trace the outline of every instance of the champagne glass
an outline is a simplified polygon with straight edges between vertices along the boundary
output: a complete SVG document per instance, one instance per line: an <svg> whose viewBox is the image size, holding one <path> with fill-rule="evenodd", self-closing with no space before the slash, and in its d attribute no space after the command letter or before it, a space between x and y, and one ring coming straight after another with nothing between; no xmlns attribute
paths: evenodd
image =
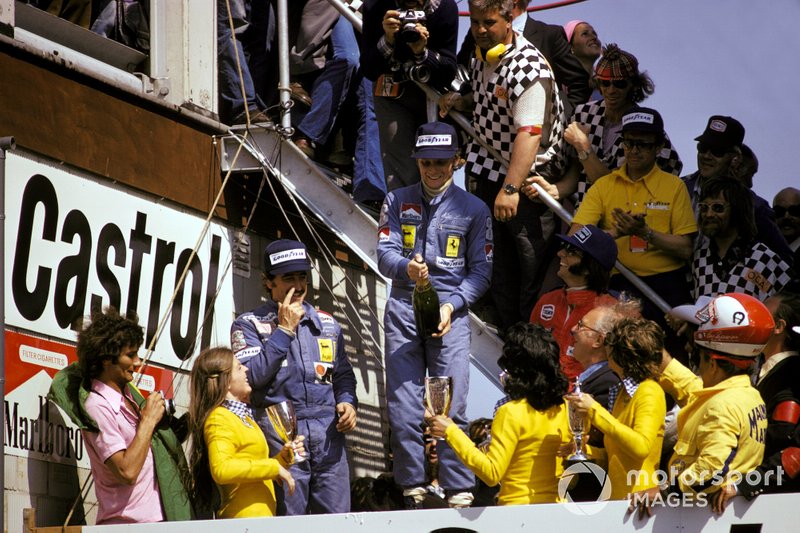
<svg viewBox="0 0 800 533"><path fill-rule="evenodd" d="M432 416L441 415L448 416L452 398L453 381L452 377L442 376L425 377L425 405ZM444 437L438 437L437 440L444 440Z"/></svg>
<svg viewBox="0 0 800 533"><path fill-rule="evenodd" d="M574 438L576 446L576 451L566 459L569 462L578 462L590 460L584 452L583 445L583 436L585 428L585 416L578 412L574 403L567 400L567 410L569 421L569 428ZM579 390L575 393L580 394Z"/></svg>
<svg viewBox="0 0 800 533"><path fill-rule="evenodd" d="M296 415L291 401L286 400L279 403L267 407L267 412L270 420L275 430L284 443L292 442L297 437L297 426ZM300 463L306 460L305 457L301 456L297 451L294 451L294 463Z"/></svg>

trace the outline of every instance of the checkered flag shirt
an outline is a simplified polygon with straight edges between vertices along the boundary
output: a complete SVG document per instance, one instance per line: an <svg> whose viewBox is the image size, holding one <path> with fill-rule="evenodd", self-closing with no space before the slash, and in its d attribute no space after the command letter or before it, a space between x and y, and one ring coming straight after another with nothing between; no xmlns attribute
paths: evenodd
<svg viewBox="0 0 800 533"><path fill-rule="evenodd" d="M718 258L716 247L711 239L704 237L703 242L694 252L693 265L693 281L694 285L693 296L695 300L702 295L712 296L732 292L736 292L748 294L762 301L776 293L791 280L790 267L776 253L760 242L751 247L744 245L736 248L732 246L728 253L738 255L738 262Z"/></svg>
<svg viewBox="0 0 800 533"><path fill-rule="evenodd" d="M473 115L473 125L482 139L499 152L506 162L510 161L514 138L517 133L513 122L512 107L525 90L537 80L544 79L551 81L548 99L549 108L545 116L551 118L551 124L543 126L543 135L533 170L547 179L555 180L561 176L561 170L555 167L555 154L564 149L565 143L563 136L566 118L563 105L553 73L542 54L522 36L516 35L514 49L505 55L493 69L484 68L484 63L476 58L471 59L471 86L475 104ZM475 176L493 181L502 180L507 170L476 142L471 141L467 148L466 164L468 172Z"/></svg>
<svg viewBox="0 0 800 533"><path fill-rule="evenodd" d="M576 122L582 125L589 125L589 131L587 135L591 144L591 149L606 166L612 170L619 168L624 165L624 154L621 134L616 137L610 150L606 153L603 148L603 143L605 120L604 114L605 110L604 100L600 100L577 105L569 123ZM666 135L663 149L657 156L656 164L664 171L679 176L684 164ZM589 186L586 180L586 176L581 166L578 189L575 195L576 207L581 203ZM568 149L558 153L558 158L565 159L557 164L561 168L566 168L567 164L566 158L577 158L576 150L568 144Z"/></svg>

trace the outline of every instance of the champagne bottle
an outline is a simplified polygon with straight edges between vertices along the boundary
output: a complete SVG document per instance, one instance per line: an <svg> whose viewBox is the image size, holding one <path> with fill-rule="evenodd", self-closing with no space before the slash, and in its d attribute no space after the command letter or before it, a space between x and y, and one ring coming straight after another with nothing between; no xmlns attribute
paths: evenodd
<svg viewBox="0 0 800 533"><path fill-rule="evenodd" d="M417 281L413 293L412 301L417 329L418 334L423 338L431 337L434 333L438 333L438 326L441 320L439 298L436 290L427 278L426 279ZM415 261L422 262L421 257L417 257Z"/></svg>

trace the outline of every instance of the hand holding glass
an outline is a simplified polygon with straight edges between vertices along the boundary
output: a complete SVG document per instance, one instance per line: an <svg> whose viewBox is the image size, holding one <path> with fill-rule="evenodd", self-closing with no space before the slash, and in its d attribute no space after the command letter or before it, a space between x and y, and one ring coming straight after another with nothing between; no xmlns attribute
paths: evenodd
<svg viewBox="0 0 800 533"><path fill-rule="evenodd" d="M443 376L425 377L425 398L424 396L425 405L431 416L443 415L448 416L452 398L452 377ZM444 440L444 437L438 437L437 440Z"/></svg>
<svg viewBox="0 0 800 533"><path fill-rule="evenodd" d="M279 437L286 443L292 442L297 437L297 423L295 413L292 402L287 400L268 407L267 412L270 420ZM300 463L307 460L296 451L294 451L294 463Z"/></svg>
<svg viewBox="0 0 800 533"><path fill-rule="evenodd" d="M583 446L583 435L585 428L585 414L579 411L575 402L567 400L567 409L569 421L569 427L570 431L574 437L576 447L576 451L566 459L572 462L577 462L589 460L589 457L584 453ZM577 394L581 394L579 391Z"/></svg>

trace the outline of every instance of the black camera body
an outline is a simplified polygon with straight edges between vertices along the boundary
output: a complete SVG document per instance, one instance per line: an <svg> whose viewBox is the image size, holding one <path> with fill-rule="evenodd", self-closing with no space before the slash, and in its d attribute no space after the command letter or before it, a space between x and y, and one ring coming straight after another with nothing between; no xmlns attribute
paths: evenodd
<svg viewBox="0 0 800 533"><path fill-rule="evenodd" d="M398 15L401 25L400 31L398 33L398 37L401 42L408 43L412 43L416 42L420 39L420 35L416 27L418 23L424 24L426 20L425 12L420 10L412 10L401 10Z"/></svg>

